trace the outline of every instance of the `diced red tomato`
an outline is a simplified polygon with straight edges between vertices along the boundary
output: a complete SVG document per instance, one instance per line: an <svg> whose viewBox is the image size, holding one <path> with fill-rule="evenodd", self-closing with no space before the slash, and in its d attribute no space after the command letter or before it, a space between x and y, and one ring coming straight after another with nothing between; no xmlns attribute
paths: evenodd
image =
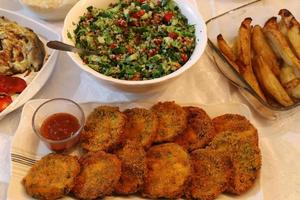
<svg viewBox="0 0 300 200"><path fill-rule="evenodd" d="M177 40L178 34L174 32L170 32L168 35L169 37L175 40L176 38Z"/></svg>
<svg viewBox="0 0 300 200"><path fill-rule="evenodd" d="M0 95L0 112L1 112L12 103L12 98L10 96L6 95Z"/></svg>
<svg viewBox="0 0 300 200"><path fill-rule="evenodd" d="M134 75L131 80L133 80L137 81L141 79L141 75L142 74L138 73Z"/></svg>
<svg viewBox="0 0 300 200"><path fill-rule="evenodd" d="M149 51L147 55L149 56L147 57L152 57L153 56L157 53L157 49L153 49L149 50Z"/></svg>
<svg viewBox="0 0 300 200"><path fill-rule="evenodd" d="M147 0L138 0L138 2L143 3Z"/></svg>
<svg viewBox="0 0 300 200"><path fill-rule="evenodd" d="M112 43L110 46L111 49L114 49L118 46L114 43Z"/></svg>
<svg viewBox="0 0 300 200"><path fill-rule="evenodd" d="M135 51L134 50L131 46L127 46L127 50L129 54L131 54Z"/></svg>
<svg viewBox="0 0 300 200"><path fill-rule="evenodd" d="M157 0L157 5L161 5L161 1L159 0Z"/></svg>
<svg viewBox="0 0 300 200"><path fill-rule="evenodd" d="M18 77L14 77L2 75L0 75L0 93L5 93L10 94L21 93L27 86L26 82L22 79Z"/></svg>
<svg viewBox="0 0 300 200"><path fill-rule="evenodd" d="M183 53L181 54L181 58L182 62L185 62L183 63L187 62L188 58L187 54Z"/></svg>
<svg viewBox="0 0 300 200"><path fill-rule="evenodd" d="M157 38L153 40L154 43L159 46L160 45L162 44L162 39L158 38Z"/></svg>
<svg viewBox="0 0 300 200"><path fill-rule="evenodd" d="M145 14L145 10L140 10L132 14L132 17L139 19L140 18Z"/></svg>
<svg viewBox="0 0 300 200"><path fill-rule="evenodd" d="M165 13L163 19L164 17L164 21L166 22L170 22L170 21L173 17L174 16L173 12L169 11Z"/></svg>
<svg viewBox="0 0 300 200"><path fill-rule="evenodd" d="M127 27L127 22L123 19L118 19L117 21L117 25L121 27Z"/></svg>

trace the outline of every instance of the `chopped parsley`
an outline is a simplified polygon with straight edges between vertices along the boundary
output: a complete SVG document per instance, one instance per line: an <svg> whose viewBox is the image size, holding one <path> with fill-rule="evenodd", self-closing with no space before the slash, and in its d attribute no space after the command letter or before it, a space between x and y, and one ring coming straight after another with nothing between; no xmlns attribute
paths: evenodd
<svg viewBox="0 0 300 200"><path fill-rule="evenodd" d="M98 51L100 55L80 55L84 62L92 68L100 73L114 78L126 80L146 80L158 78L169 74L177 70L188 61L195 47L195 29L194 25L189 25L186 17L182 15L179 9L173 0L119 0L118 3L110 5L108 9L103 10L91 6L87 8L87 12L82 16L74 32L74 36L76 47Z"/></svg>

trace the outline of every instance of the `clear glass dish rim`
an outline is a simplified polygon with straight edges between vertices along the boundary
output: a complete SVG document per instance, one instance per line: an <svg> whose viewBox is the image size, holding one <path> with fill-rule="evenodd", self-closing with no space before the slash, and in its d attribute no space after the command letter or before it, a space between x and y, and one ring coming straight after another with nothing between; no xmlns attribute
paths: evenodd
<svg viewBox="0 0 300 200"><path fill-rule="evenodd" d="M235 82L226 76L215 62L216 61L213 61L217 67L221 72L225 78L229 80L232 84L248 93L258 100L261 104L269 109L277 112L281 112L290 111L299 106L300 102L298 102L293 105L285 107L278 107L272 106L272 105L265 102L252 88L245 80L234 68L226 59L220 51L218 47L210 40L209 33L207 37L208 39L208 45L211 49L215 51L222 60L223 62L228 63L226 64L230 66L230 68L239 80L243 82L247 87L244 87ZM252 6L254 4L262 2L264 0L255 0L239 7L233 9L221 14L214 17L206 21L206 25L222 17L232 13L232 12L240 10L240 9Z"/></svg>
<svg viewBox="0 0 300 200"><path fill-rule="evenodd" d="M50 144L57 144L64 143L70 141L78 136L82 130L85 124L85 115L83 110L79 104L72 100L64 98L55 98L46 101L40 105L38 107L34 112L32 119L32 127L35 133L41 140ZM67 101L73 104L79 109L81 114L82 114L82 119L80 119L80 124L81 122L80 128L73 134L69 137L65 139L61 140L54 140L48 139L44 137L40 134L39 130L36 129L34 120L38 111L46 104L52 101L57 101L55 100L60 100Z"/></svg>

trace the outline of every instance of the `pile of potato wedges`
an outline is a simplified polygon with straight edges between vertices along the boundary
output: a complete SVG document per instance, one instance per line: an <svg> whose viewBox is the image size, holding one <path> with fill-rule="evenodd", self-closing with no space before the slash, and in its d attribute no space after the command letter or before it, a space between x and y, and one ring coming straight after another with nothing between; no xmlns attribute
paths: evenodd
<svg viewBox="0 0 300 200"><path fill-rule="evenodd" d="M262 28L260 25L252 25L252 20L250 17L243 20L239 29L237 38L231 47L220 33L217 38L218 46L223 55L231 66L237 71L252 88L262 100L272 105L276 105L286 107L291 106L300 101L300 24L288 9L281 9L279 13L280 18L275 17L269 18Z"/></svg>

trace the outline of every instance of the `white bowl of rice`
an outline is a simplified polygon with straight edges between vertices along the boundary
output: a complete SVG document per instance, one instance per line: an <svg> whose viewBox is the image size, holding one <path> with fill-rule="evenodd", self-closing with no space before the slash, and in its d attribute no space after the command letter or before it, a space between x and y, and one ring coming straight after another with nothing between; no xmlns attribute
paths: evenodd
<svg viewBox="0 0 300 200"><path fill-rule="evenodd" d="M70 9L79 1L77 0L19 0L19 1L22 5L33 13L38 17L45 20L63 20L67 14Z"/></svg>

